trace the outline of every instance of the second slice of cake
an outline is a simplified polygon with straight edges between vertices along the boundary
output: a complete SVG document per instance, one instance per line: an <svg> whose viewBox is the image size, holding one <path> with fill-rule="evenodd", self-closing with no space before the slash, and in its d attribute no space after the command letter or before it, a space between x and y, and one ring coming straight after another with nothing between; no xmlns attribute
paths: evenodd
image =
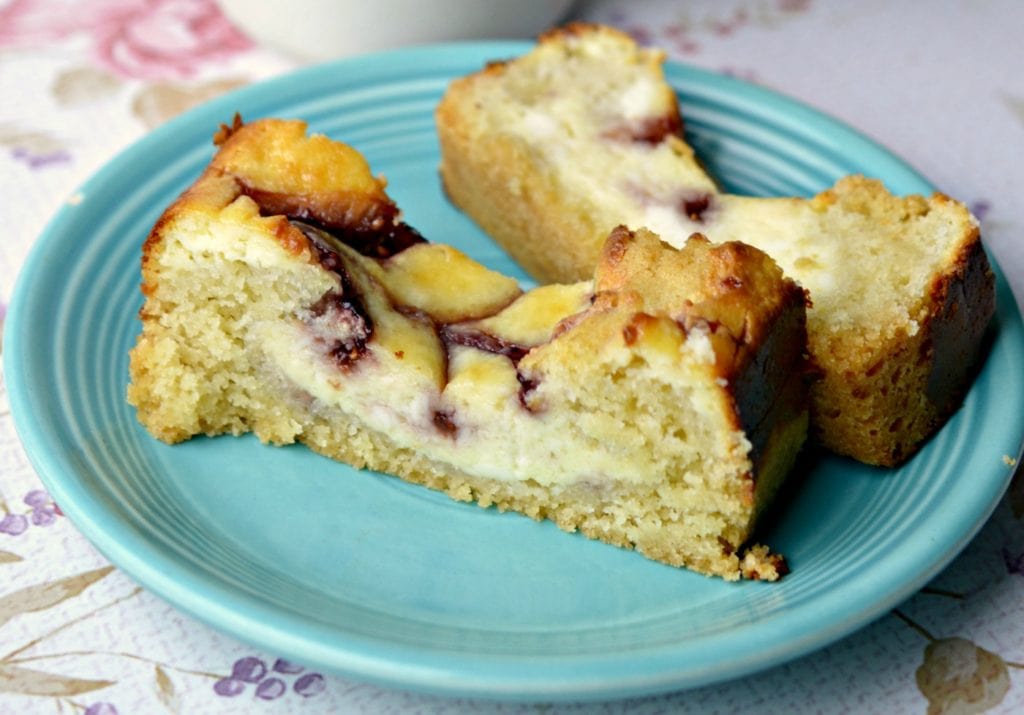
<svg viewBox="0 0 1024 715"><path fill-rule="evenodd" d="M676 246L697 230L715 241L743 240L761 248L811 294L808 327L810 351L823 376L812 388L812 429L824 446L870 464L897 465L913 454L961 402L982 352L984 332L994 312L994 281L981 242L978 225L964 205L943 195L896 197L877 181L852 175L811 199L746 197L721 192L684 141L677 97L662 73L663 53L638 47L628 36L611 28L577 24L545 34L533 51L515 60L493 63L480 72L453 82L437 110L444 182L449 197L540 281L571 281L590 275L610 227L649 228Z"/></svg>

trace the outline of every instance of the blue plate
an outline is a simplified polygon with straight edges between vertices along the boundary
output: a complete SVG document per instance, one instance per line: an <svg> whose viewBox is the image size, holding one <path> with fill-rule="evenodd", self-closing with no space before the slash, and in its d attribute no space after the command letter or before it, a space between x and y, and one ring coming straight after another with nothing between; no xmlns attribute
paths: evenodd
<svg viewBox="0 0 1024 715"><path fill-rule="evenodd" d="M445 694L541 700L591 699L654 693L715 682L778 664L836 640L882 614L923 585L961 550L995 507L1012 474L1003 457L1018 457L1024 425L1024 342L1020 313L1000 277L997 330L984 368L961 409L917 457L899 470L878 470L829 456L811 457L765 539L788 555L794 572L778 584L728 583L673 569L528 519L467 505L379 474L359 472L298 447L270 448L251 438L198 439L170 448L142 430L125 400L128 351L138 331L140 245L163 208L198 175L212 154L211 133L238 110L248 119L269 115L307 119L312 129L351 143L388 179L391 192L411 222L434 240L453 244L493 267L525 278L506 255L447 203L439 187L433 109L450 79L529 49L526 43L478 43L412 49L317 66L227 95L161 127L124 152L81 187L81 202L63 207L37 242L20 277L6 323L4 367L15 422L33 464L62 509L110 560L150 590L205 622L289 659L381 684ZM684 66L668 65L668 77L679 88L691 141L711 170L733 192L773 195L811 194L853 171L880 177L897 193L931 191L927 182L883 148L819 113L758 87Z"/></svg>

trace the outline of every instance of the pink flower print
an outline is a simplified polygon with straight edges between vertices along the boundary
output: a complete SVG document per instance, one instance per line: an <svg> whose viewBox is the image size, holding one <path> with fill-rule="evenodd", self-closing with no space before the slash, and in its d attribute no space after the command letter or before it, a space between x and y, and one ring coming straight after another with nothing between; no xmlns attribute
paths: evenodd
<svg viewBox="0 0 1024 715"><path fill-rule="evenodd" d="M13 0L0 7L0 45L27 47L63 39L79 32L91 33L103 26L121 22L147 4L147 0L91 0L87 4L77 0Z"/></svg>
<svg viewBox="0 0 1024 715"><path fill-rule="evenodd" d="M188 77L196 74L203 64L223 60L250 47L249 40L232 26L221 14L212 0L151 0L145 8L120 23L112 23L104 27L97 37L97 52L101 63L120 74L139 79L155 79Z"/></svg>
<svg viewBox="0 0 1024 715"><path fill-rule="evenodd" d="M0 45L22 46L58 40L81 32L92 36L94 56L99 64L121 76L143 80L193 77L205 64L221 61L250 47L250 41L221 14L214 0L95 0L83 4L75 0L15 0L0 9Z"/></svg>

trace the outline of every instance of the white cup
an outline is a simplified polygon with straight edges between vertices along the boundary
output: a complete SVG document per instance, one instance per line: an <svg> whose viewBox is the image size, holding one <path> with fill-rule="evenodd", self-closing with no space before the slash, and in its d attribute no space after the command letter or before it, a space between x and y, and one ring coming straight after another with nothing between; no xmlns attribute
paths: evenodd
<svg viewBox="0 0 1024 715"><path fill-rule="evenodd" d="M222 9L230 20L257 42L283 50L304 61L318 61L411 45L465 39L497 38L530 39L565 17L573 0L223 0L219 0Z"/></svg>

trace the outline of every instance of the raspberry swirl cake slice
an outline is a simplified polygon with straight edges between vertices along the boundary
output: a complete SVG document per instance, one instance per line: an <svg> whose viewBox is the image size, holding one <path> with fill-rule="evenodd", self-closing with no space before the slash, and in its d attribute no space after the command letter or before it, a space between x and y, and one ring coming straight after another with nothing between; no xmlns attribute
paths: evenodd
<svg viewBox="0 0 1024 715"><path fill-rule="evenodd" d="M684 141L677 97L662 73L663 52L639 48L628 36L608 27L578 24L546 33L533 51L513 61L493 63L479 73L454 81L437 109L444 183L449 197L540 281L571 281L589 276L600 257L605 236L612 226L646 227L676 246L697 230L717 242L744 240L765 251L810 294L812 305L808 313L809 350L823 377L812 386L812 431L827 448L871 464L896 465L912 455L960 403L982 353L984 332L994 312L994 283L975 220L962 204L943 195L895 197L876 180L849 176L813 198L755 198L721 193Z"/></svg>
<svg viewBox="0 0 1024 715"><path fill-rule="evenodd" d="M522 291L514 280L491 271L449 246L428 243L405 223L362 157L349 147L306 131L301 121L264 120L221 130L217 154L201 177L163 214L144 245L142 331L131 353L129 397L142 424L156 437L173 443L195 435L252 432L275 445L300 441L324 455L443 491L454 498L514 510L670 564L733 580L742 577L775 580L784 570L783 560L764 546L749 544L755 524L795 460L807 430L804 293L762 252L740 243L713 244L697 234L676 250L646 231L613 230L590 280Z"/></svg>

